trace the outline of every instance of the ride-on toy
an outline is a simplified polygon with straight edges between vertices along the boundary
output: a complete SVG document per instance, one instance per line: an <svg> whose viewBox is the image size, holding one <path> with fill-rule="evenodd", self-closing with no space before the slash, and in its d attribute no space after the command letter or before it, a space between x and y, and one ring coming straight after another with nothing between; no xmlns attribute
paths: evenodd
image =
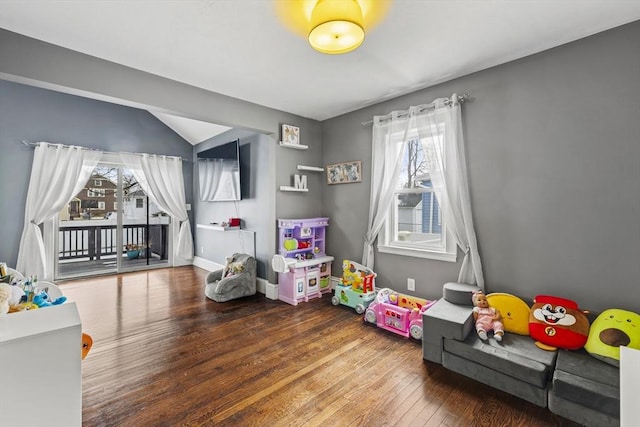
<svg viewBox="0 0 640 427"><path fill-rule="evenodd" d="M422 340L423 331L422 318L422 313L434 304L437 300L428 300L399 293L387 288L383 288L378 291L374 301L370 304L365 313L364 321L375 324L379 327L403 336L413 338L417 340Z"/></svg>
<svg viewBox="0 0 640 427"><path fill-rule="evenodd" d="M340 284L336 284L335 293L331 300L335 306L342 304L355 309L358 314L362 314L369 305L375 298L375 278L376 274L365 266L349 260L343 260L343 276Z"/></svg>

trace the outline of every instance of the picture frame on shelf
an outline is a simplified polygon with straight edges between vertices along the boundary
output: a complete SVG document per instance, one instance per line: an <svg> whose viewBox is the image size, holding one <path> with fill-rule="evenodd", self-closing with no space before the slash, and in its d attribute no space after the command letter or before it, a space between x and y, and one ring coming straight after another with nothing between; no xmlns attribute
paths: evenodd
<svg viewBox="0 0 640 427"><path fill-rule="evenodd" d="M356 183L362 181L361 161L348 161L350 162L345 162L327 165L326 169L327 171L327 184L333 184Z"/></svg>
<svg viewBox="0 0 640 427"><path fill-rule="evenodd" d="M282 124L282 143L290 145L300 145L300 131L298 127L286 124Z"/></svg>

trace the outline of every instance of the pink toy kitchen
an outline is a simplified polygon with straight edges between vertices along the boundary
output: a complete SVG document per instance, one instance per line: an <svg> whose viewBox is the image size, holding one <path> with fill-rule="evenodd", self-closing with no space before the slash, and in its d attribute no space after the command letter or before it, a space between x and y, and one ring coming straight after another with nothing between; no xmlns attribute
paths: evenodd
<svg viewBox="0 0 640 427"><path fill-rule="evenodd" d="M320 218L297 219L278 219L278 226L279 231L278 252L272 259L272 267L278 274L278 299L292 305L296 305L300 302L306 302L313 298L318 298L327 293L331 293L331 265L334 257L326 255L325 248L326 229L329 224L329 218L319 217Z"/></svg>

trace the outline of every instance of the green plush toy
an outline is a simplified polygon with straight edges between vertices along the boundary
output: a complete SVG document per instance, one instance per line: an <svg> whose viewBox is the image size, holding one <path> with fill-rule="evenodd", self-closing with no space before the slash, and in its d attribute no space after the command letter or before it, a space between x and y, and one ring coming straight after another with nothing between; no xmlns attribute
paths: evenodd
<svg viewBox="0 0 640 427"><path fill-rule="evenodd" d="M595 319L590 328L588 338L584 348L588 352L593 356L605 362L615 366L619 366L620 352L620 346L625 346L636 349L640 349L640 315L633 312L620 309L608 309L603 312Z"/></svg>

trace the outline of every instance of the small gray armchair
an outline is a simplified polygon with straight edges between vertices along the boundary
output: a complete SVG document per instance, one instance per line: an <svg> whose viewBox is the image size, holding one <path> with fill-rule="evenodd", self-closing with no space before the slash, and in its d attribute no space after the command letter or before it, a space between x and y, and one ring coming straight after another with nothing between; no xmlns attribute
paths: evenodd
<svg viewBox="0 0 640 427"><path fill-rule="evenodd" d="M256 259L248 254L236 253L231 257L227 258L227 264L224 269L213 271L208 274L205 280L205 293L206 297L217 302L223 302L242 297L256 294Z"/></svg>

